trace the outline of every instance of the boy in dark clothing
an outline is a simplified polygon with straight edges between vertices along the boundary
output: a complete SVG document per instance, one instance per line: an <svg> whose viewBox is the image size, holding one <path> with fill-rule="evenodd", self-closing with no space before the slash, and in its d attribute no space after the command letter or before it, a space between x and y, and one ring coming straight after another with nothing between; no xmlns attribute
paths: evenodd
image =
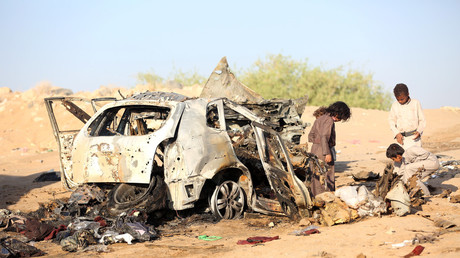
<svg viewBox="0 0 460 258"><path fill-rule="evenodd" d="M332 104L328 108L321 107L317 110L316 110L314 114L317 118L314 123L308 136L308 141L313 143L311 149L311 153L315 154L320 159L328 164L329 168L325 176L325 185L321 185L318 175L312 175L311 189L314 196L325 191L335 191L335 171L334 167L335 155L335 151L334 147L336 143L336 135L334 122L342 121L346 121L350 118L351 114L350 108L343 102L339 101Z"/></svg>

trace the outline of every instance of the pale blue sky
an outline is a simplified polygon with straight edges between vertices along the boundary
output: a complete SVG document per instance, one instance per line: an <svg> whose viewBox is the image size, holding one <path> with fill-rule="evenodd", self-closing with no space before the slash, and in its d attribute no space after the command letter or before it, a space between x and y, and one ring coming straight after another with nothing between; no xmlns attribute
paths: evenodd
<svg viewBox="0 0 460 258"><path fill-rule="evenodd" d="M342 65L366 73L372 73L377 81L390 92L396 83L403 82L409 86L412 97L420 100L423 108L438 108L444 106L460 106L460 1L455 0L447 1L288 1L135 1L42 1L0 0L0 87L8 87L16 91L23 91L33 87L42 81L50 81L53 85L71 89L75 92L82 90L94 90L103 85L130 87L136 85L136 73L153 71L166 78L175 68L184 71L196 70L202 75L207 77L221 58L226 55L231 67L247 68L259 58L264 58L268 54L283 54L297 60L308 59L311 66L334 68Z"/></svg>

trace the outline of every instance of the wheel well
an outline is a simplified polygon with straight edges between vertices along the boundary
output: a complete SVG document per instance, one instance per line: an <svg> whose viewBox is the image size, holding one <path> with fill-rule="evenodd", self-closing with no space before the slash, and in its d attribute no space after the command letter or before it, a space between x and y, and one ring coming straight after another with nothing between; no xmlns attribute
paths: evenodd
<svg viewBox="0 0 460 258"><path fill-rule="evenodd" d="M218 172L212 179L207 179L201 191L200 195L200 199L205 199L212 194L217 185L225 181L230 180L231 180L238 183L240 176L244 174L243 173L240 169L234 168L229 168Z"/></svg>
<svg viewBox="0 0 460 258"><path fill-rule="evenodd" d="M218 184L228 180L232 180L233 181L238 182L240 177L243 173L242 171L236 168L229 168L218 172L212 179L212 181L216 184Z"/></svg>

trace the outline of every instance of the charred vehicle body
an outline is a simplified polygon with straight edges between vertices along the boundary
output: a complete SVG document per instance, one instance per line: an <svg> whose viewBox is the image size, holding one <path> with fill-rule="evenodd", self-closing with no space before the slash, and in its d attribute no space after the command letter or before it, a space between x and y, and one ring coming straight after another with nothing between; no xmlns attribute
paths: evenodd
<svg viewBox="0 0 460 258"><path fill-rule="evenodd" d="M172 93L151 92L137 95L127 99L116 101L106 105L89 118L80 131L60 131L53 109L58 103L71 108L66 108L83 121L90 117L74 103L84 99L64 98L49 98L45 100L57 139L59 143L63 183L68 189L73 189L83 184L101 184L113 186L109 196L109 203L112 209L119 210L140 205L150 210L160 209L167 205L171 208L177 210L192 208L199 199L209 200L211 211L220 218L231 219L240 216L246 207L251 210L268 214L285 214L291 217L296 217L300 209L306 209L312 204L307 186L295 176L288 152L279 134L271 128L265 125L263 120L248 109L225 98L209 100L201 98L191 99L181 95Z"/></svg>
<svg viewBox="0 0 460 258"><path fill-rule="evenodd" d="M245 101L240 105L227 98L190 98L176 93L146 92L121 100L107 99L95 99L89 100L71 97L46 97L45 102L59 148L63 184L70 190L86 184L94 184L108 190L108 207L115 213L134 207L141 207L149 211L166 208L181 210L192 208L200 202L209 205L210 211L218 218L231 219L240 217L244 210L273 215L286 215L293 219L309 214L312 204L308 186L308 177L317 160L303 152L296 156L293 147L299 143L304 127L291 101ZM55 110L58 106L63 107L85 124L78 130L61 129ZM92 117L76 103L90 103L95 113ZM96 111L96 105L102 101L110 102ZM292 160L301 165L293 167Z"/></svg>

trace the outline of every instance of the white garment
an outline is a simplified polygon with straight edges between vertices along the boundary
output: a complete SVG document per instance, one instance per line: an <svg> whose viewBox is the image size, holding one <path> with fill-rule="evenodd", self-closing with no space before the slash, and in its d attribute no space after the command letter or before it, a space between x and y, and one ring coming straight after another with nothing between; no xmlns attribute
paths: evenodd
<svg viewBox="0 0 460 258"><path fill-rule="evenodd" d="M402 105L396 101L392 104L391 109L389 115L389 121L390 127L395 138L398 133L409 132L415 130L421 134L422 134L424 130L426 125L426 121L419 101L415 99L409 99L409 101ZM421 142L418 138L418 144L417 141L413 142L414 135L410 135L412 136L404 137L404 145L414 145L415 142L417 146L421 146ZM407 148L406 146L403 147Z"/></svg>
<svg viewBox="0 0 460 258"><path fill-rule="evenodd" d="M402 176L402 180L405 184L420 168L422 171L420 177L422 179L428 176L437 170L440 166L437 157L433 154L420 147L416 146L411 147L406 149L403 155L401 167L397 173Z"/></svg>
<svg viewBox="0 0 460 258"><path fill-rule="evenodd" d="M400 145L406 150L411 147L414 146L422 147L421 137L414 139L415 136L414 135L410 135L412 136L403 137L403 145Z"/></svg>

